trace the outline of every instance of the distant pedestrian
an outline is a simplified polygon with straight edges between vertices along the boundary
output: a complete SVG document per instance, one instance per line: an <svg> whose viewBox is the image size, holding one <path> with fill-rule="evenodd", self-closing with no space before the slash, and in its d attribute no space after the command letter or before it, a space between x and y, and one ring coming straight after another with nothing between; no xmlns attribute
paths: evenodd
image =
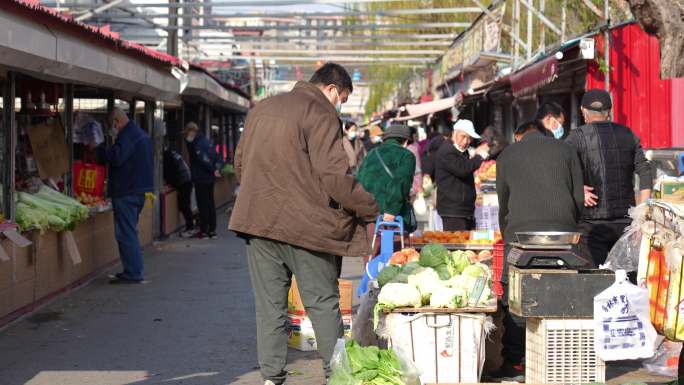
<svg viewBox="0 0 684 385"><path fill-rule="evenodd" d="M473 139L480 139L471 121L462 119L455 123L451 140L446 140L441 146L436 154L435 173L437 188L437 210L443 221L443 227L445 231L463 231L475 229L475 207L476 195L474 173L488 157L489 151L489 146L486 142L482 144L475 150L475 154L472 158L468 150Z"/></svg>
<svg viewBox="0 0 684 385"><path fill-rule="evenodd" d="M350 169L353 175L356 175L356 173L367 153L358 132L358 127L354 122L342 121L343 141L343 147L348 158Z"/></svg>
<svg viewBox="0 0 684 385"><path fill-rule="evenodd" d="M544 102L537 112L535 119L544 126L547 135L552 136L557 139L564 139L569 135L564 128L565 118L565 114L562 107L558 103L552 102Z"/></svg>
<svg viewBox="0 0 684 385"><path fill-rule="evenodd" d="M164 151L163 165L164 171L164 180L175 189L177 194L177 203L179 210L183 216L185 221L185 229L179 234L183 238L188 238L195 234L194 218L191 206L191 197L193 189L192 178L190 169L180 153L170 148Z"/></svg>
<svg viewBox="0 0 684 385"><path fill-rule="evenodd" d="M411 137L408 143L407 149L413 154L416 161L415 164L414 178L411 190L411 196L414 197L418 194L422 192L423 179L423 175L421 166L420 145L419 146L418 130L414 127L410 127Z"/></svg>
<svg viewBox="0 0 684 385"><path fill-rule="evenodd" d="M637 203L641 203L650 198L653 181L653 177L650 165L645 156L639 139L629 128L611 121L610 116L612 105L610 94L604 90L592 89L582 97L581 108L586 124L572 131L565 141L576 149L583 167L585 196L585 207L580 225L583 232L583 241L590 252L596 265L604 264L609 252L631 222L627 211ZM639 175L639 198L637 202L635 195L634 174Z"/></svg>
<svg viewBox="0 0 684 385"><path fill-rule="evenodd" d="M217 237L216 230L216 210L214 198L214 187L216 178L220 176L219 165L217 161L217 155L210 142L193 121L186 124L184 133L189 155L192 180L194 185L197 204L199 212L199 230L194 237L200 239L214 239Z"/></svg>
<svg viewBox="0 0 684 385"><path fill-rule="evenodd" d="M258 357L262 375L267 384L281 385L286 379L288 307L287 301L292 275L296 276L297 284L307 312L313 323L319 352L323 359L326 375L330 374L330 362L337 339L343 336L343 325L339 306L338 261L341 256L362 256L370 254L370 244L364 224L374 221L379 211L374 199L348 171L349 165L343 148L338 114L353 89L351 77L342 65L327 63L317 70L309 82L298 82L290 92L268 98L260 102L250 112L235 156L236 175L241 187L232 214L229 228L247 241L248 260L256 307Z"/></svg>
<svg viewBox="0 0 684 385"><path fill-rule="evenodd" d="M114 108L108 117L112 130L116 135L116 139L113 145L108 148L101 146L97 148L98 156L109 164L109 173L108 192L112 200L115 225L115 235L118 243L120 257L124 269L110 283L116 284L123 283L139 283L144 281L143 269L144 265L138 230L139 216L144 207L145 201L145 194L153 192L153 182L154 178L152 142L148 134L144 131L119 108Z"/></svg>
<svg viewBox="0 0 684 385"><path fill-rule="evenodd" d="M434 130L427 139L428 142L425 146L421 159L421 169L424 174L429 176L434 183L435 179L435 171L436 155L443 143L451 140L452 130L448 129L442 133Z"/></svg>

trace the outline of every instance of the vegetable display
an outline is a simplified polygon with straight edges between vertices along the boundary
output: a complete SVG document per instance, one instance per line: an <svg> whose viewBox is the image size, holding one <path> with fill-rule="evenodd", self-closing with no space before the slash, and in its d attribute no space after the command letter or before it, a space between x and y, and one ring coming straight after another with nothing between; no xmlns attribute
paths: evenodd
<svg viewBox="0 0 684 385"><path fill-rule="evenodd" d="M476 252L459 250L451 252L441 244L429 244L422 248L418 258L418 262L408 262L400 266L390 264L380 271L377 280L381 289L375 311L377 316L381 311L390 311L396 308L407 307L423 307L456 309L466 307L488 306L493 298L491 288L492 274L489 267L478 261L491 259L491 252L487 251ZM403 255L410 252L402 250Z"/></svg>
<svg viewBox="0 0 684 385"><path fill-rule="evenodd" d="M73 230L77 224L87 218L89 214L88 208L74 199L64 195L43 185L36 194L31 194L23 192L17 192L16 221L22 231L35 230L43 231L48 230L59 231Z"/></svg>
<svg viewBox="0 0 684 385"><path fill-rule="evenodd" d="M359 345L354 341L350 340L345 343L345 349L347 357L348 365L339 365L333 368L332 374L327 385L406 385L400 361L394 351L381 349L375 346L363 347Z"/></svg>

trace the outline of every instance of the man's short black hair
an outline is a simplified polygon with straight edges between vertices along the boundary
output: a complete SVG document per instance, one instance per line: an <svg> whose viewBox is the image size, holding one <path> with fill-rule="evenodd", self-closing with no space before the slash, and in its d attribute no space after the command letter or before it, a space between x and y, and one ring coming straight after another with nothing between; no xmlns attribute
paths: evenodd
<svg viewBox="0 0 684 385"><path fill-rule="evenodd" d="M309 82L315 85L321 85L326 86L330 84L337 86L340 91L347 90L351 93L353 90L352 80L346 69L342 66L336 63L328 62L318 69L313 75Z"/></svg>
<svg viewBox="0 0 684 385"><path fill-rule="evenodd" d="M555 118L560 118L564 113L562 106L555 102L544 102L540 107L537 112L535 119L541 121L549 115L553 116Z"/></svg>
<svg viewBox="0 0 684 385"><path fill-rule="evenodd" d="M524 135L529 132L533 130L537 130L541 133L545 133L545 127L537 120L533 120L535 121L529 121L524 123L517 127L517 128L514 133L514 135Z"/></svg>

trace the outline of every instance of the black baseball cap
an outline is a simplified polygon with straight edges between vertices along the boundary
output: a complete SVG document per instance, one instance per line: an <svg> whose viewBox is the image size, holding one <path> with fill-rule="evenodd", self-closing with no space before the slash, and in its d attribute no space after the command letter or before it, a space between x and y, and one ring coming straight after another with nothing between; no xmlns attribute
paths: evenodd
<svg viewBox="0 0 684 385"><path fill-rule="evenodd" d="M581 105L583 108L594 111L606 111L612 109L612 102L610 94L606 91L601 89L592 89L587 91L582 98Z"/></svg>

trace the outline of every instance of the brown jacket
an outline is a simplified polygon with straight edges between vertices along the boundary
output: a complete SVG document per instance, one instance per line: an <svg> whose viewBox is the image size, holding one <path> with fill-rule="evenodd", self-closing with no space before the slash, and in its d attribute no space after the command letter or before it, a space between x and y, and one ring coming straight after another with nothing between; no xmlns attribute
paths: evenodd
<svg viewBox="0 0 684 385"><path fill-rule="evenodd" d="M291 92L271 97L257 104L249 114L236 152L235 167L240 189L232 214L229 229L238 233L272 239L311 250L343 256L361 256L370 253L369 243L364 224L373 221L379 210L371 194L365 191L355 178L348 174L349 168L347 157L343 148L338 118L334 107L317 87L306 82L298 82Z"/></svg>

